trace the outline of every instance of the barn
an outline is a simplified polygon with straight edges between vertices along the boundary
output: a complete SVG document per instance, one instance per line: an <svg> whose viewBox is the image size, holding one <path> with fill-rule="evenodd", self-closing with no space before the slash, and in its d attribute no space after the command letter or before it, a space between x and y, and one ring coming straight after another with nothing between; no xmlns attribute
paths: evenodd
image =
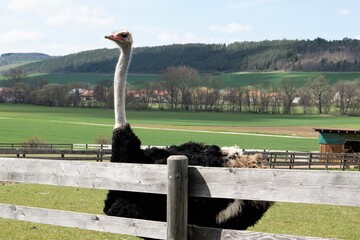
<svg viewBox="0 0 360 240"><path fill-rule="evenodd" d="M350 152L348 153L356 152L360 152L360 130L338 129L330 129L314 128L315 131L319 132L319 153L337 153Z"/></svg>

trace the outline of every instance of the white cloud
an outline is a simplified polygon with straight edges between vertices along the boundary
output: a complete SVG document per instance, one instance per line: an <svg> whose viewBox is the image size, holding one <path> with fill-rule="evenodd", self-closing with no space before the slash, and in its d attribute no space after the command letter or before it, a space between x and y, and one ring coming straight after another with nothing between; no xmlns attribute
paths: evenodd
<svg viewBox="0 0 360 240"><path fill-rule="evenodd" d="M174 33L163 33L159 34L157 38L161 41L166 42L172 42L177 40L178 38L178 34Z"/></svg>
<svg viewBox="0 0 360 240"><path fill-rule="evenodd" d="M5 44L18 43L25 42L23 43L30 42L36 42L41 41L46 39L45 35L42 33L38 31L33 31L19 30L16 29L0 34L0 44Z"/></svg>
<svg viewBox="0 0 360 240"><path fill-rule="evenodd" d="M77 1L71 0L30 0L11 0L7 7L8 10L13 12L18 13L34 14L39 15L45 18L45 24L51 26L62 26L69 25L73 28L76 27L80 27L95 28L110 25L112 25L114 22L113 18L107 16L107 14L104 8L96 6L91 7L81 4Z"/></svg>
<svg viewBox="0 0 360 240"><path fill-rule="evenodd" d="M351 13L352 12L348 9L344 8L343 9L339 9L338 12L340 15L347 15Z"/></svg>
<svg viewBox="0 0 360 240"><path fill-rule="evenodd" d="M225 26L213 25L207 28L208 31L218 32L231 33L237 33L253 31L251 30L253 29L251 25L235 23L229 23L229 24Z"/></svg>

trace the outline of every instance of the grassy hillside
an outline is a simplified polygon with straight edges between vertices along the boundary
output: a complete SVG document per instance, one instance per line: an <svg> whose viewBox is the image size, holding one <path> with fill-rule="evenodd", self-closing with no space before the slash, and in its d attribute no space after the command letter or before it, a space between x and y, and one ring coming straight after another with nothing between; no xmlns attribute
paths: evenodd
<svg viewBox="0 0 360 240"><path fill-rule="evenodd" d="M324 75L331 85L341 80L349 80L351 81L360 78L360 72L293 72L277 71L275 72L240 72L232 73L210 74L213 76L221 81L223 87L232 87L254 85L260 84L267 82L276 86L284 79L287 78L291 79L298 83L298 86L302 86L305 80L320 74ZM28 79L42 78L47 80L50 83L58 83L65 84L71 82L85 82L94 85L99 82L106 79L113 80L113 74L80 73L51 73L49 74L33 74L28 77ZM132 85L150 81L160 80L161 74L128 74L128 82ZM0 81L6 78L0 75ZM205 77L209 74L201 74ZM1 81L0 86L2 86Z"/></svg>
<svg viewBox="0 0 360 240"><path fill-rule="evenodd" d="M168 67L184 65L192 67L202 72L206 72L269 71L281 70L304 71L360 71L360 40L348 39L329 41L319 38L312 40L267 40L256 42L235 42L227 45L223 44L175 44L163 46L133 48L132 63L129 68L130 73L160 73ZM90 50L55 58L24 66L24 69L29 72L45 72L49 73L60 72L82 72L105 73L112 73L118 58L119 50L115 49L100 49Z"/></svg>
<svg viewBox="0 0 360 240"><path fill-rule="evenodd" d="M245 72L229 73L218 75L224 86L244 86L260 84L267 82L276 86L279 85L282 80L286 78L290 79L296 82L298 86L302 86L305 80L320 74L323 74L330 84L334 84L341 80L352 80L360 78L360 72L291 72L280 71L276 72Z"/></svg>

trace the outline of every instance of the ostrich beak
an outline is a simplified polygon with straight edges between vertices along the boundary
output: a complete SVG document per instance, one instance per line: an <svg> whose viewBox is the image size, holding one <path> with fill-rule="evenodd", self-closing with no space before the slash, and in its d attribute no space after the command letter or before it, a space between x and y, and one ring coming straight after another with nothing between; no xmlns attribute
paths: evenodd
<svg viewBox="0 0 360 240"><path fill-rule="evenodd" d="M110 34L112 35L106 35L105 38L113 41L124 41L124 39L116 35Z"/></svg>

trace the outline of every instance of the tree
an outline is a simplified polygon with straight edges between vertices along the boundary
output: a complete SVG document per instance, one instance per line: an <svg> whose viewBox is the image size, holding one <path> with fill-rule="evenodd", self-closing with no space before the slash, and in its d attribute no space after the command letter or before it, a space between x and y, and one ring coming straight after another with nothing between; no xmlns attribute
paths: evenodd
<svg viewBox="0 0 360 240"><path fill-rule="evenodd" d="M281 82L280 85L280 89L282 93L283 97L283 113L286 114L290 114L294 97L295 97L296 87L294 81L288 78L284 78Z"/></svg>
<svg viewBox="0 0 360 240"><path fill-rule="evenodd" d="M162 90L167 91L167 96L165 96L169 102L171 110L176 110L179 103L183 109L188 108L190 104L191 98L190 88L196 86L195 82L199 79L198 71L190 67L186 66L182 66L176 67L172 66L167 68L164 73L163 77L163 81L159 83Z"/></svg>
<svg viewBox="0 0 360 240"><path fill-rule="evenodd" d="M27 75L26 74L21 68L10 68L10 69L3 73L3 75L8 81L9 87L14 87L16 83L18 83L26 78Z"/></svg>
<svg viewBox="0 0 360 240"><path fill-rule="evenodd" d="M141 103L143 109L148 109L150 106L151 100L153 97L155 88L155 84L151 82L145 82L142 87L141 87L137 89L136 90L140 99Z"/></svg>
<svg viewBox="0 0 360 240"><path fill-rule="evenodd" d="M324 75L319 75L314 77L310 78L306 81L305 82L305 88L309 91L311 100L315 105L318 110L318 113L321 114L324 112L325 108L325 104L328 96L326 95L328 94L330 90L330 86L326 79Z"/></svg>
<svg viewBox="0 0 360 240"><path fill-rule="evenodd" d="M96 84L94 88L94 97L98 102L106 104L105 105L105 106L110 108L112 105L111 100L109 103L109 99L108 97L111 92L113 92L112 88L113 84L114 83L110 80L105 79ZM112 95L113 97L113 94Z"/></svg>
<svg viewBox="0 0 360 240"><path fill-rule="evenodd" d="M28 89L28 86L24 83L22 82L26 76L26 74L22 69L18 68L10 68L10 69L3 73L3 77L7 78L7 84L9 88L9 93L11 94L12 98L15 103L20 103L24 102L24 99L25 89Z"/></svg>
<svg viewBox="0 0 360 240"><path fill-rule="evenodd" d="M340 112L341 115L346 115L348 112L350 107L356 96L356 92L357 90L356 86L356 82L351 82L342 80L338 82L337 82L335 86L335 90L337 91L335 97L338 102L339 102Z"/></svg>
<svg viewBox="0 0 360 240"><path fill-rule="evenodd" d="M297 90L297 95L300 97L299 104L302 105L303 109L303 113L306 114L307 114L309 109L311 105L310 95L305 87L303 87Z"/></svg>

